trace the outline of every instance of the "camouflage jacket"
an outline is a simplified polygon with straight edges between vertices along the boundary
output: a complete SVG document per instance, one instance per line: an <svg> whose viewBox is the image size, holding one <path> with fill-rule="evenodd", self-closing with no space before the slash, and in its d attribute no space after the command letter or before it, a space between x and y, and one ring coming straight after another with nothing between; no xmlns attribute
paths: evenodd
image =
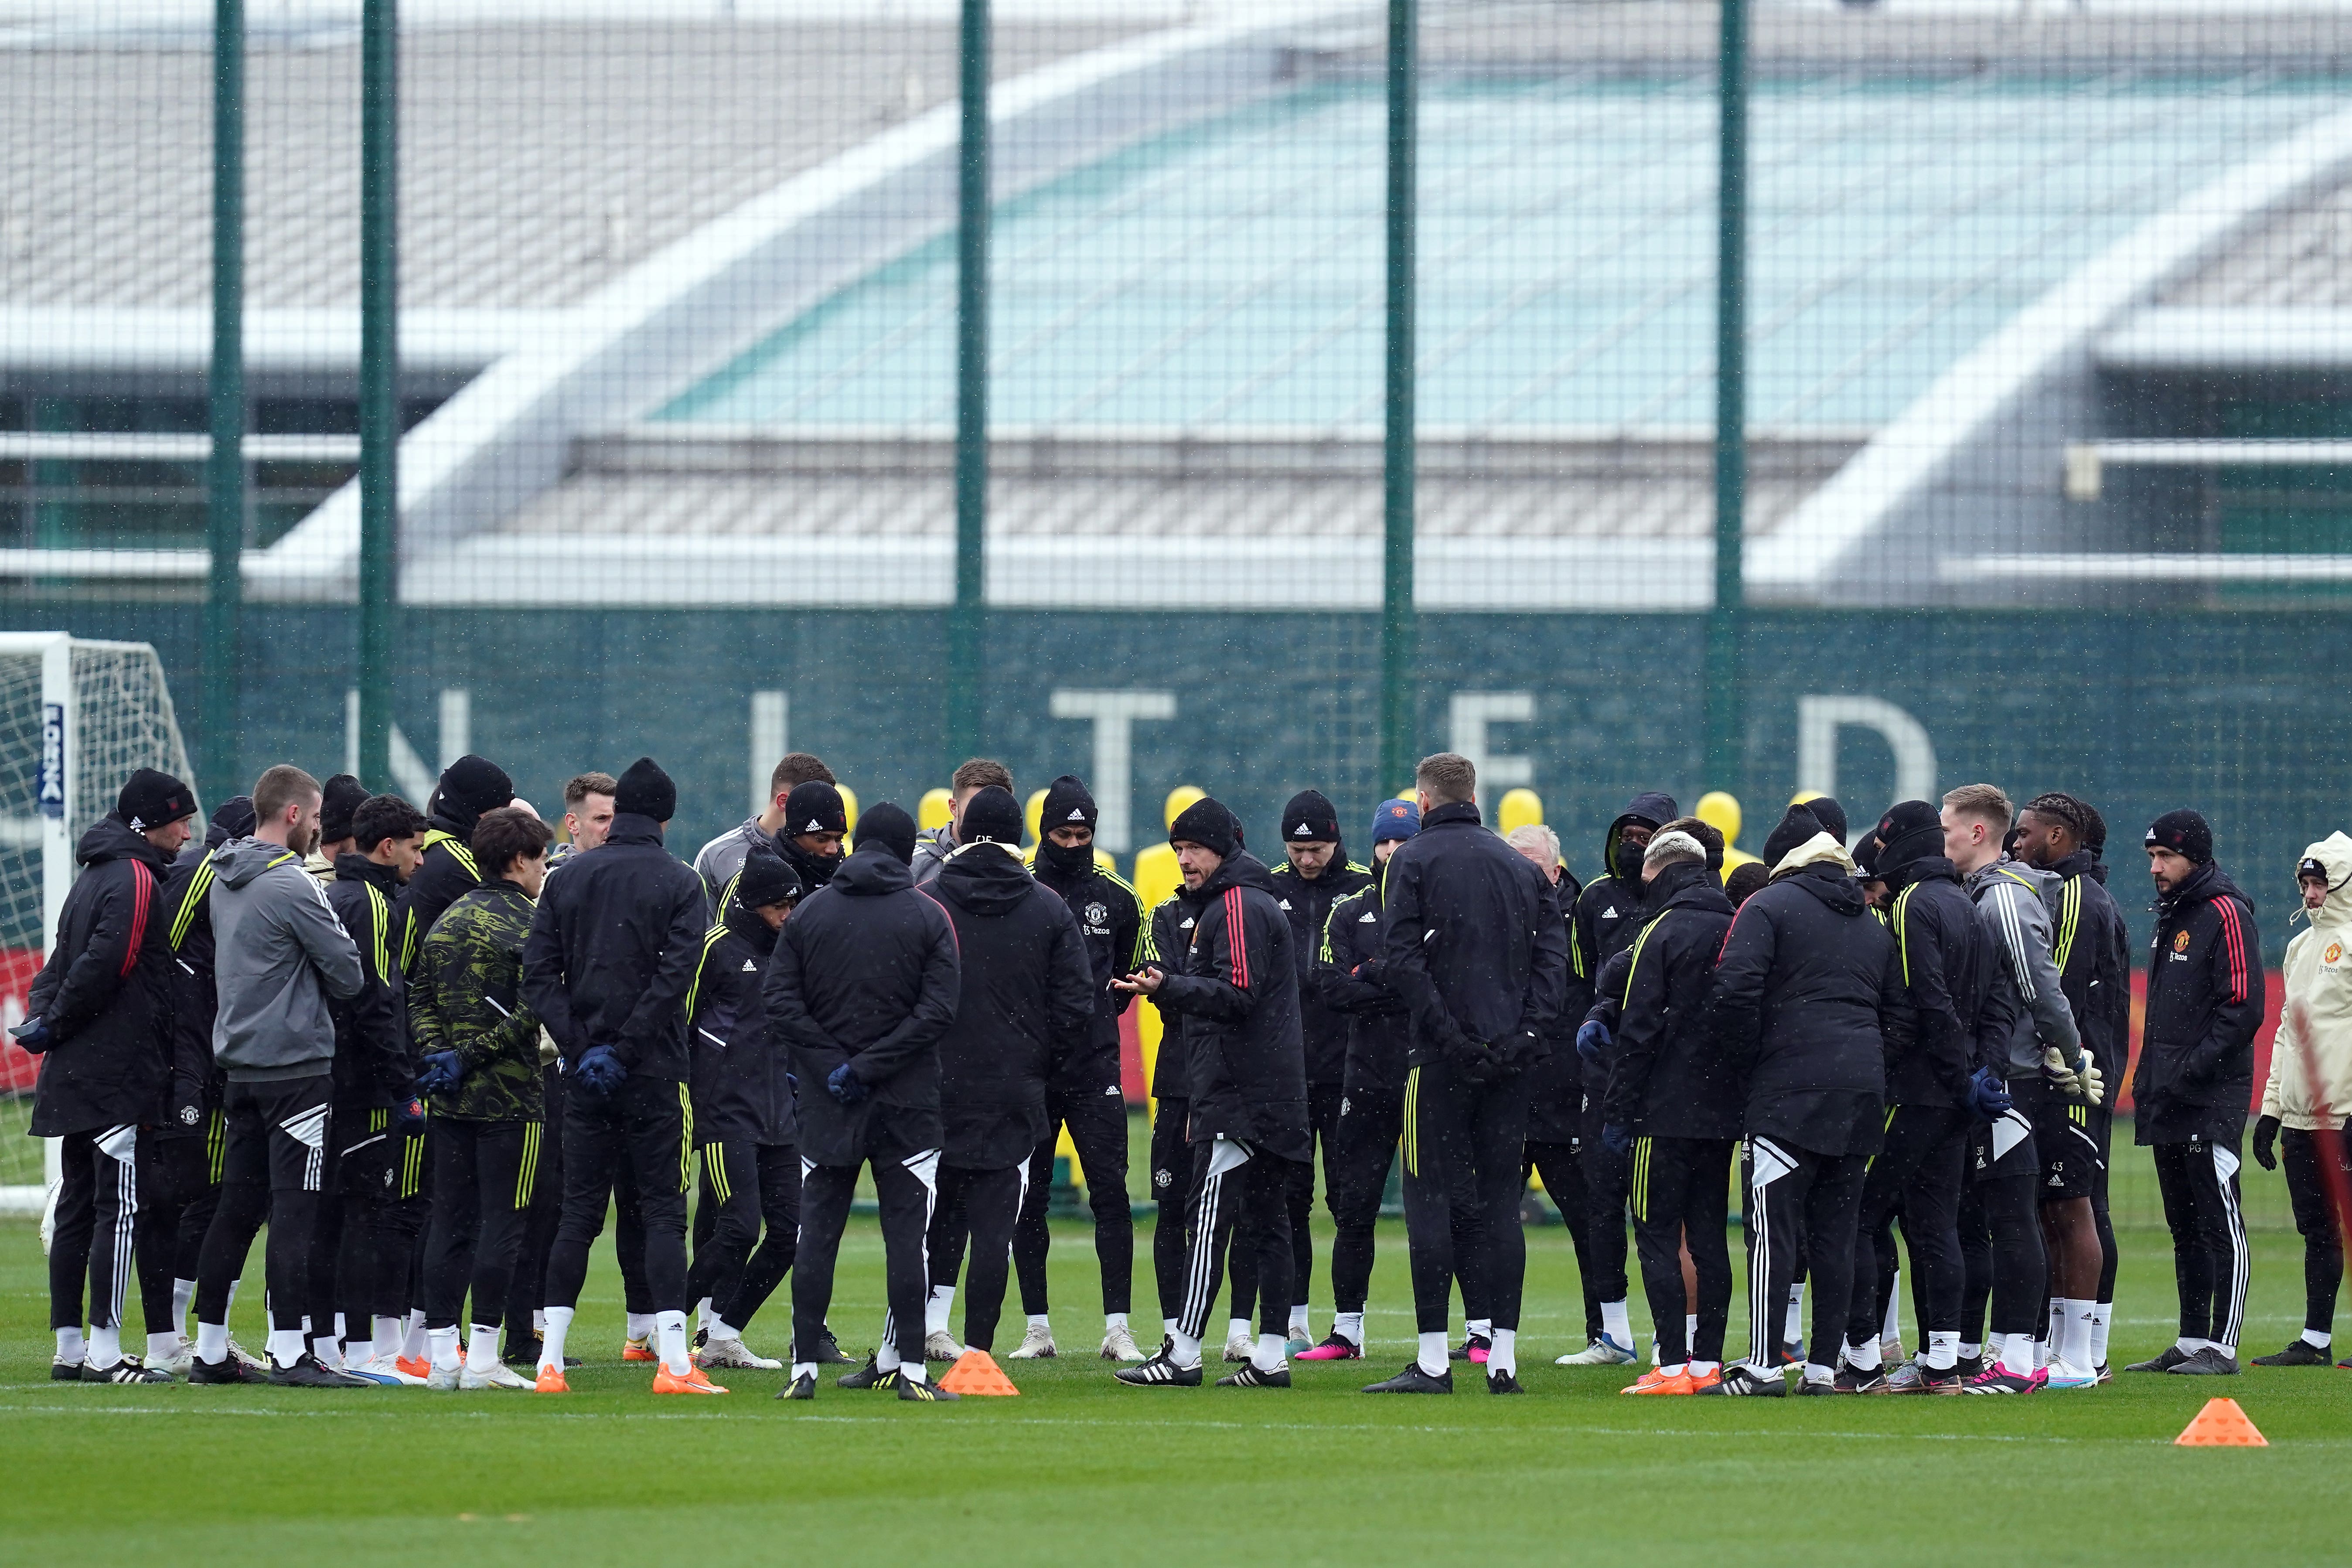
<svg viewBox="0 0 2352 1568"><path fill-rule="evenodd" d="M450 905L427 934L406 989L417 1058L454 1049L466 1066L459 1087L430 1097L433 1115L476 1121L543 1121L539 1023L521 995L522 952L535 905L519 887L500 878L469 889Z"/></svg>

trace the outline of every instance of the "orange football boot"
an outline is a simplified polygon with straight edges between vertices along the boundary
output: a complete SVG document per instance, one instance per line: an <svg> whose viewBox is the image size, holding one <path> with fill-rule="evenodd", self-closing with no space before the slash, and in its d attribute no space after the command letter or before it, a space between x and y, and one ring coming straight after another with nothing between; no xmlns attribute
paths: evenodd
<svg viewBox="0 0 2352 1568"><path fill-rule="evenodd" d="M726 1387L711 1384L702 1369L694 1366L684 1376L673 1375L665 1368L656 1373L651 1391L657 1394L724 1394L730 1392Z"/></svg>
<svg viewBox="0 0 2352 1568"><path fill-rule="evenodd" d="M1694 1394L1693 1379L1685 1368L1668 1373L1660 1368L1653 1368L1643 1375L1637 1382L1620 1390L1621 1394L1646 1395L1680 1395Z"/></svg>

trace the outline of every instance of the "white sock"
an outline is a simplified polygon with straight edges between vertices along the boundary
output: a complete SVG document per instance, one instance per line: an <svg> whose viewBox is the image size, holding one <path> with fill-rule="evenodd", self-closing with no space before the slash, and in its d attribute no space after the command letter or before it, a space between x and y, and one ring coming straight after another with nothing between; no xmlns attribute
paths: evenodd
<svg viewBox="0 0 2352 1568"><path fill-rule="evenodd" d="M1129 1324L1129 1314L1121 1310L1120 1312L1107 1312L1105 1316L1105 1332L1107 1337L1111 1333L1120 1329L1128 1328Z"/></svg>
<svg viewBox="0 0 2352 1568"><path fill-rule="evenodd" d="M472 1324L466 1359L467 1367L477 1373L488 1373L499 1366L499 1329L497 1325Z"/></svg>
<svg viewBox="0 0 2352 1568"><path fill-rule="evenodd" d="M123 1355L121 1346L120 1326L110 1327L92 1325L89 1331L86 1359L88 1366L102 1371L112 1367L121 1362Z"/></svg>
<svg viewBox="0 0 2352 1568"><path fill-rule="evenodd" d="M1177 1333L1178 1319L1171 1317L1163 1319L1163 1334L1171 1338Z"/></svg>
<svg viewBox="0 0 2352 1568"><path fill-rule="evenodd" d="M344 1363L347 1368L354 1371L364 1366L374 1358L374 1348L372 1341L346 1341L344 1348Z"/></svg>
<svg viewBox="0 0 2352 1568"><path fill-rule="evenodd" d="M816 1363L792 1363L790 1376L791 1380L796 1382L803 1376L814 1377L818 1374L819 1369Z"/></svg>
<svg viewBox="0 0 2352 1568"><path fill-rule="evenodd" d="M241 1288L241 1279L231 1282L228 1289L224 1318L224 1322L233 1311L236 1300Z"/></svg>
<svg viewBox="0 0 2352 1568"><path fill-rule="evenodd" d="M928 1371L926 1363L920 1360L911 1363L902 1362L898 1369L901 1376L905 1381L919 1385L928 1382Z"/></svg>
<svg viewBox="0 0 2352 1568"><path fill-rule="evenodd" d="M278 1330L272 1328L268 1336L267 1347L270 1360L280 1369L291 1367L301 1359L307 1349L303 1330L298 1329Z"/></svg>
<svg viewBox="0 0 2352 1568"><path fill-rule="evenodd" d="M552 1370L561 1374L565 1365L565 1341L576 1310L572 1308L551 1307L546 1310L546 1320L541 1331L542 1350L538 1364L541 1371Z"/></svg>
<svg viewBox="0 0 2352 1568"><path fill-rule="evenodd" d="M875 1363L877 1371L885 1373L901 1369L903 1363L895 1343L889 1336L885 1336L883 1342L875 1351Z"/></svg>
<svg viewBox="0 0 2352 1568"><path fill-rule="evenodd" d="M714 1316L709 1319L706 1326L709 1331L709 1340L713 1342L741 1339L741 1331L728 1323L722 1319Z"/></svg>
<svg viewBox="0 0 2352 1568"><path fill-rule="evenodd" d="M705 1296L696 1304L695 1316L698 1328L707 1329L711 1313L712 1299Z"/></svg>
<svg viewBox="0 0 2352 1568"><path fill-rule="evenodd" d="M1932 1370L1949 1371L1954 1367L1958 1352L1958 1334L1954 1331L1930 1331L1927 1335L1927 1346L1925 1355L1925 1364Z"/></svg>
<svg viewBox="0 0 2352 1568"><path fill-rule="evenodd" d="M1025 1326L1045 1329L1050 1332L1049 1314L1045 1313L1025 1315ZM1245 1331L1247 1326L1245 1321L1242 1321L1242 1327Z"/></svg>
<svg viewBox="0 0 2352 1568"><path fill-rule="evenodd" d="M1696 1341L1697 1323L1696 1313L1686 1313L1685 1323L1685 1341L1686 1352Z"/></svg>
<svg viewBox="0 0 2352 1568"><path fill-rule="evenodd" d="M1171 1342L1170 1355L1174 1365L1187 1368L1199 1365L1202 1359L1202 1341L1184 1333L1171 1323L1169 1331Z"/></svg>
<svg viewBox="0 0 2352 1568"><path fill-rule="evenodd" d="M654 1314L628 1312L626 1316L626 1337L631 1340L646 1340L650 1338L655 1330L656 1319Z"/></svg>
<svg viewBox="0 0 2352 1568"><path fill-rule="evenodd" d="M1846 1359L1850 1366L1859 1371L1877 1371L1880 1366L1880 1347L1876 1338L1868 1338L1860 1346L1849 1342L1846 1347Z"/></svg>
<svg viewBox="0 0 2352 1568"><path fill-rule="evenodd" d="M2201 1339L2184 1335L2177 1338L2176 1346L2183 1354L2192 1355L2204 1347L2208 1342Z"/></svg>
<svg viewBox="0 0 2352 1568"><path fill-rule="evenodd" d="M2034 1369L2033 1355L2034 1340L2030 1332L2008 1333L2003 1336L1999 1363L2003 1370L2016 1375L2030 1377Z"/></svg>
<svg viewBox="0 0 2352 1568"><path fill-rule="evenodd" d="M1241 1318L1229 1319L1227 1339L1229 1343L1237 1338L1246 1340L1252 1338L1252 1326L1249 1320ZM1031 1321L1035 1322L1041 1321L1033 1317Z"/></svg>
<svg viewBox="0 0 2352 1568"><path fill-rule="evenodd" d="M1834 1369L1807 1361L1804 1364L1802 1373L1803 1381L1810 1384L1826 1384L1834 1382ZM1768 1370L1766 1375L1772 1375Z"/></svg>
<svg viewBox="0 0 2352 1568"><path fill-rule="evenodd" d="M1486 1318L1465 1319L1465 1334L1491 1340L1492 1329L1491 1321Z"/></svg>
<svg viewBox="0 0 2352 1568"><path fill-rule="evenodd" d="M1305 1304L1295 1304L1290 1310L1287 1325L1289 1338L1305 1339L1310 1335L1308 1307Z"/></svg>
<svg viewBox="0 0 2352 1568"><path fill-rule="evenodd" d="M532 1324L535 1338L543 1334L547 1322L547 1314L544 1309L532 1310Z"/></svg>
<svg viewBox="0 0 2352 1568"><path fill-rule="evenodd" d="M658 1341L657 1352L665 1371L674 1377L686 1377L694 1370L688 1356L686 1312L673 1310L660 1312L655 1315L655 1333Z"/></svg>
<svg viewBox="0 0 2352 1568"><path fill-rule="evenodd" d="M373 1320L373 1344L378 1354L387 1356L397 1355L404 1334L401 1320L397 1318L377 1317Z"/></svg>
<svg viewBox="0 0 2352 1568"><path fill-rule="evenodd" d="M1364 1342L1363 1325L1364 1314L1360 1311L1334 1314L1333 1332L1345 1339L1360 1350Z"/></svg>
<svg viewBox="0 0 2352 1568"><path fill-rule="evenodd" d="M1899 1268L1893 1277L1880 1337L1884 1341L1899 1342L1901 1337L1900 1327L1900 1306L1902 1299L1902 1274Z"/></svg>
<svg viewBox="0 0 2352 1568"><path fill-rule="evenodd" d="M2067 1372L2076 1374L2089 1374L2097 1363L2088 1359L2093 1302L2084 1299L2065 1299L2060 1304L2063 1309L2053 1325L2057 1332L2053 1347L2053 1361L2063 1363Z"/></svg>
<svg viewBox="0 0 2352 1568"><path fill-rule="evenodd" d="M173 1282L173 1321L175 1331L184 1332L189 1311L196 1287L196 1280L175 1278Z"/></svg>
<svg viewBox="0 0 2352 1568"><path fill-rule="evenodd" d="M1682 1374L1688 1370L1690 1363L1678 1363L1670 1364L1661 1364L1657 1369L1663 1376L1673 1376Z"/></svg>
<svg viewBox="0 0 2352 1568"><path fill-rule="evenodd" d="M1980 1342L1956 1341L1956 1355L1961 1359L1976 1359L1981 1355L1983 1347Z"/></svg>
<svg viewBox="0 0 2352 1568"><path fill-rule="evenodd" d="M2208 1344L2233 1361L2237 1358L2237 1348L2236 1344L2215 1341L2209 1341Z"/></svg>
<svg viewBox="0 0 2352 1568"><path fill-rule="evenodd" d="M1718 1362L1700 1361L1695 1359L1685 1363L1685 1369L1693 1377L1717 1373L1721 1371L1722 1363Z"/></svg>
<svg viewBox="0 0 2352 1568"><path fill-rule="evenodd" d="M2053 1342L2045 1337L2033 1340L2033 1363L2036 1370L2046 1370L2051 1364L2055 1353Z"/></svg>
<svg viewBox="0 0 2352 1568"><path fill-rule="evenodd" d="M182 1335L175 1331L165 1331L159 1333L149 1333L146 1337L145 1359L151 1363L171 1359L178 1352Z"/></svg>
<svg viewBox="0 0 2352 1568"><path fill-rule="evenodd" d="M406 1314L406 1325L403 1337L402 1354L411 1360L425 1359L427 1348L425 1315L421 1310L414 1310Z"/></svg>
<svg viewBox="0 0 2352 1568"><path fill-rule="evenodd" d="M57 1360L64 1364L79 1364L87 1360L88 1347L82 1329L79 1326L56 1329Z"/></svg>
<svg viewBox="0 0 2352 1568"><path fill-rule="evenodd" d="M2305 1328L2300 1336L2304 1342L2310 1344L2315 1348L2325 1350L2332 1347L2332 1331L2328 1330L2314 1330Z"/></svg>
<svg viewBox="0 0 2352 1568"><path fill-rule="evenodd" d="M1497 1329L1493 1331L1492 1343L1486 1366L1489 1376L1498 1373L1516 1374L1516 1329Z"/></svg>
<svg viewBox="0 0 2352 1568"><path fill-rule="evenodd" d="M2093 1370L2107 1362L2109 1326L2113 1310L2111 1302L2097 1301L2093 1303L2087 1353L2090 1358L2085 1370Z"/></svg>
<svg viewBox="0 0 2352 1568"><path fill-rule="evenodd" d="M1448 1370L1449 1347L1446 1333L1443 1330L1433 1332L1422 1332L1418 1334L1417 1362L1423 1371L1433 1377L1444 1375Z"/></svg>
<svg viewBox="0 0 2352 1568"><path fill-rule="evenodd" d="M1258 1371L1270 1372L1279 1370L1285 1365L1286 1352L1286 1337L1278 1334L1262 1333L1258 1336L1250 1363Z"/></svg>
<svg viewBox="0 0 2352 1568"><path fill-rule="evenodd" d="M315 1358L323 1365L331 1368L339 1367L341 1360L341 1342L339 1337L334 1335L313 1335L310 1340L310 1348Z"/></svg>
<svg viewBox="0 0 2352 1568"><path fill-rule="evenodd" d="M339 1311L334 1314L333 1322L333 1334L339 1342L346 1337L346 1329L345 1313Z"/></svg>
<svg viewBox="0 0 2352 1568"><path fill-rule="evenodd" d="M925 1312L927 1334L948 1332L951 1306L956 1291L954 1286L940 1286L932 1288L927 1300Z"/></svg>
<svg viewBox="0 0 2352 1568"><path fill-rule="evenodd" d="M196 1339L197 1356L209 1365L217 1365L226 1359L229 1334L226 1324L208 1324L199 1321Z"/></svg>
<svg viewBox="0 0 2352 1568"><path fill-rule="evenodd" d="M1621 1349L1631 1350L1634 1342L1630 1325L1629 1301L1622 1300L1601 1303L1604 1335Z"/></svg>
<svg viewBox="0 0 2352 1568"><path fill-rule="evenodd" d="M1803 1339L1802 1306L1805 1290L1805 1282L1800 1281L1790 1287L1789 1300L1782 1338L1784 1343L1800 1343Z"/></svg>
<svg viewBox="0 0 2352 1568"><path fill-rule="evenodd" d="M427 1336L434 1369L442 1371L455 1371L461 1365L458 1346L460 1330L454 1324L446 1327L427 1329Z"/></svg>

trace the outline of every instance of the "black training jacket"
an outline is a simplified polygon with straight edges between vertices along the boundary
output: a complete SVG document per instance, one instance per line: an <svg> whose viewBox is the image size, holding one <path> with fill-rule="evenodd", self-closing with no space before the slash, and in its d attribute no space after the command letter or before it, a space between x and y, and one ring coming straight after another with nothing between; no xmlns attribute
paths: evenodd
<svg viewBox="0 0 2352 1568"><path fill-rule="evenodd" d="M57 1137L122 1124L158 1124L164 1115L169 1075L166 1045L170 1026L169 951L160 879L169 868L171 856L110 813L83 833L75 850L80 871L63 902L53 950L28 991L26 1016L46 1020L53 1036L40 1064L28 1133Z"/></svg>
<svg viewBox="0 0 2352 1568"><path fill-rule="evenodd" d="M336 879L326 890L328 903L359 950L362 979L360 992L350 999L328 999L336 1037L333 1063L333 1103L338 1111L390 1108L415 1098L415 1067L408 1023L402 955L403 918L397 873L359 853L344 852L334 862Z"/></svg>
<svg viewBox="0 0 2352 1568"><path fill-rule="evenodd" d="M1652 913L1633 943L1602 1110L1601 1122L1651 1137L1727 1140L1740 1136L1745 1107L1738 1077L1724 1058L1721 1041L1710 1026L1706 1005L1712 988L1715 961L1732 920L1733 907L1703 862L1667 866L1651 881L1644 904Z"/></svg>
<svg viewBox="0 0 2352 1568"><path fill-rule="evenodd" d="M1582 889L1563 867L1555 889L1568 947L1568 966L1562 1007L1544 1034L1548 1050L1526 1073L1523 1088L1528 1101L1528 1138L1530 1142L1573 1143L1582 1135L1589 1094L1596 1105L1606 1078L1589 1082L1586 1068L1575 1048L1575 1037L1593 1002L1594 987L1573 917Z"/></svg>
<svg viewBox="0 0 2352 1568"><path fill-rule="evenodd" d="M1320 876L1311 880L1299 874L1287 859L1270 868L1275 897L1291 924L1300 986L1301 1029L1308 1083L1336 1085L1344 1080L1349 1040L1349 1018L1324 1002L1314 982L1315 966L1331 910L1337 902L1370 886L1373 877L1366 867L1349 861L1342 843Z"/></svg>
<svg viewBox="0 0 2352 1568"><path fill-rule="evenodd" d="M1383 970L1385 925L1381 880L1377 880L1332 904L1318 952L1316 984L1321 1004L1345 1017L1349 1033L1343 1087L1348 1097L1401 1092L1407 1076L1410 1028L1405 1004L1387 982Z"/></svg>
<svg viewBox="0 0 2352 1568"><path fill-rule="evenodd" d="M1180 961L1197 920L1180 894L1174 894L1151 910L1143 926L1142 947L1137 967L1151 963L1172 970ZM1190 1094L1190 1058L1181 1018L1161 1011L1162 1034L1151 1070L1150 1093L1155 1100L1184 1101Z"/></svg>
<svg viewBox="0 0 2352 1568"><path fill-rule="evenodd" d="M1090 850L1087 864L1075 875L1064 874L1041 855L1030 867L1036 882L1060 896L1074 917L1089 962L1091 1024L1082 1043L1056 1060L1056 1079L1077 1092L1099 1094L1120 1082L1120 1019L1131 998L1111 988L1110 980L1133 973L1143 954L1142 910L1133 887L1092 861Z"/></svg>
<svg viewBox="0 0 2352 1568"><path fill-rule="evenodd" d="M1744 1135L1772 1138L1825 1156L1876 1152L1883 1132L1888 1020L1899 1020L1904 1005L1896 945L1885 926L1869 916L1862 890L1839 860L1823 860L1783 873L1739 906L1717 961L1710 1009L1725 1058L1745 1084Z"/></svg>
<svg viewBox="0 0 2352 1568"><path fill-rule="evenodd" d="M1181 954L1168 965L1156 998L1167 1015L1181 1022L1189 1061L1189 1141L1201 1143L1222 1134L1279 1157L1302 1162L1311 1157L1297 963L1292 953L1293 931L1272 890L1274 879L1261 861L1237 849L1198 890L1188 889L1177 895L1194 923Z"/></svg>
<svg viewBox="0 0 2352 1568"><path fill-rule="evenodd" d="M960 991L960 963L955 929L941 903L914 884L908 868L879 845L846 856L824 887L805 897L787 920L768 966L762 995L772 1034L787 1046L798 1092L801 1153L817 1165L849 1166L866 1158L867 1126L880 1111L904 1142L919 1150L941 1148L939 1041L955 1016ZM828 1077L845 1061L872 1092L856 1106L843 1106L827 1089Z"/></svg>
<svg viewBox="0 0 2352 1568"><path fill-rule="evenodd" d="M1588 973L1596 973L1602 963L1629 947L1644 922L1645 887L1637 875L1629 879L1617 875L1616 857L1624 826L1635 820L1660 826L1678 816L1673 799L1662 794L1652 792L1635 795L1628 804L1628 809L1612 819L1605 831L1600 874L1570 902L1581 955Z"/></svg>
<svg viewBox="0 0 2352 1568"><path fill-rule="evenodd" d="M213 826L203 839L192 842L173 863L162 892L167 923L165 933L171 959L166 971L171 1007L167 1048L171 1081L162 1134L169 1137L205 1134L211 1114L220 1106L226 1079L212 1054L212 1033L217 1005L213 958L214 942L208 894L215 875L208 858L228 837L226 829Z"/></svg>
<svg viewBox="0 0 2352 1568"><path fill-rule="evenodd" d="M2176 892L2157 900L2140 1055L2134 1080L2136 1142L2142 1145L2186 1142L2193 1136L2231 1142L2242 1135L2252 1092L2252 1038L2263 1020L2266 987L2252 904L2217 863L2200 866Z"/></svg>
<svg viewBox="0 0 2352 1568"><path fill-rule="evenodd" d="M1906 1005L1903 1026L1889 1033L1886 1095L1890 1104L1948 1108L1967 1106L1969 1076L1979 1060L2003 1059L2014 1009L2014 993L2000 982L1999 958L1952 860L1930 855L1906 865L1890 916Z"/></svg>
<svg viewBox="0 0 2352 1568"><path fill-rule="evenodd" d="M404 948L400 956L404 970L412 969L431 927L456 900L483 881L468 844L474 822L455 817L438 806L430 814L423 841L423 857L403 891L401 921Z"/></svg>
<svg viewBox="0 0 2352 1568"><path fill-rule="evenodd" d="M708 908L700 878L663 847L661 826L641 814L618 814L603 847L572 859L543 888L524 949L523 993L558 1047L568 1071L593 1046L610 1046L632 1075L684 1082L689 1079L685 1000L700 956Z"/></svg>
<svg viewBox="0 0 2352 1568"><path fill-rule="evenodd" d="M1502 1047L1506 1068L1522 1069L1538 1057L1566 999L1567 939L1552 885L1535 867L1482 824L1475 803L1439 805L1423 816L1420 832L1392 853L1386 875L1386 973L1407 1003L1412 1019L1412 1060L1417 1065L1451 1058L1476 1060L1490 1055L1480 1047Z"/></svg>
<svg viewBox="0 0 2352 1568"><path fill-rule="evenodd" d="M2077 851L2047 868L2062 879L2053 955L2060 972L2063 989L2082 1039L2101 1071L2111 1096L2121 1089L2129 1057L2130 1014L2129 938L2121 910L2105 885L2104 868L2087 851Z"/></svg>
<svg viewBox="0 0 2352 1568"><path fill-rule="evenodd" d="M1030 874L1004 846L979 842L955 849L926 889L947 910L959 946L960 983L955 1014L938 1046L944 1164L970 1170L1002 1170L1024 1163L1050 1131L1045 1098L1048 1078L1065 1079L1071 1062L1087 1059L1097 1048L1089 1037L1097 1022L1096 971L1079 912Z"/></svg>
<svg viewBox="0 0 2352 1568"><path fill-rule="evenodd" d="M763 1146L791 1146L796 1140L794 1097L785 1047L776 1041L767 1023L762 993L765 971L779 937L759 915L731 901L726 918L708 930L687 1003L690 1027L691 1089L697 1143L738 1141Z"/></svg>

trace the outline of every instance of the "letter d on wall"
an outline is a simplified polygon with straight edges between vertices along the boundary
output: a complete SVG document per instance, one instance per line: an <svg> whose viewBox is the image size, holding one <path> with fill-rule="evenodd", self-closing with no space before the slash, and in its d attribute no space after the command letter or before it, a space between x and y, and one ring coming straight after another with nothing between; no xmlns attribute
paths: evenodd
<svg viewBox="0 0 2352 1568"><path fill-rule="evenodd" d="M1935 800L1937 763L1931 740L1924 727L1907 711L1884 699L1856 695L1805 695L1799 701L1797 775L1799 790L1837 796L1837 740L1839 728L1850 725L1874 730L1888 743L1895 761L1896 799Z"/></svg>

